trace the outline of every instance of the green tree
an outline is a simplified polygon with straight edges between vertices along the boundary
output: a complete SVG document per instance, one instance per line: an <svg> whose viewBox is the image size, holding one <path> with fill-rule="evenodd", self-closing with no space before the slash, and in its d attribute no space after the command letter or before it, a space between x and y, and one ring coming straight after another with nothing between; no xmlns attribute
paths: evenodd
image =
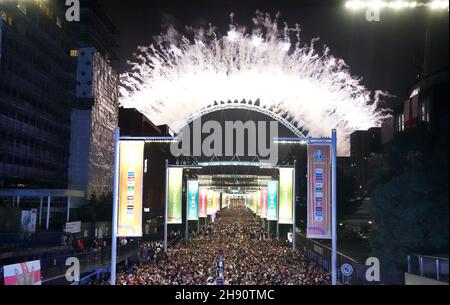
<svg viewBox="0 0 450 305"><path fill-rule="evenodd" d="M412 253L431 254L448 253L449 226L448 193L448 137L446 143L442 137L436 137L423 127L415 127L404 132L395 139L385 155L385 166L379 169L377 176L378 183L371 194L373 205L373 218L376 224L370 235L370 242L375 255L379 258L384 272L388 273L395 270L405 271L407 255Z"/></svg>
<svg viewBox="0 0 450 305"><path fill-rule="evenodd" d="M107 221L112 221L112 193L102 194L98 196L95 194L92 195L90 200L82 207L79 210L79 217L82 222Z"/></svg>

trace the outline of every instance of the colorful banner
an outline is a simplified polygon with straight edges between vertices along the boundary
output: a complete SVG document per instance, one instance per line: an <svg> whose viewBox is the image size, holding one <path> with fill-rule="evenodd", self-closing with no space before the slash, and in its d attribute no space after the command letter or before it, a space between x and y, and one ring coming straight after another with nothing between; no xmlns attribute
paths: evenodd
<svg viewBox="0 0 450 305"><path fill-rule="evenodd" d="M294 168L279 168L280 179L279 183L280 187L279 194L280 192L279 209L279 224L293 224L293 198Z"/></svg>
<svg viewBox="0 0 450 305"><path fill-rule="evenodd" d="M169 166L168 171L168 203L167 224L182 224L182 188L183 172L183 168L170 168Z"/></svg>
<svg viewBox="0 0 450 305"><path fill-rule="evenodd" d="M307 237L319 239L324 238L331 238L331 186L330 182L331 172L331 145L327 144L312 144L314 145L308 145L307 157L308 155L308 165L307 208Z"/></svg>
<svg viewBox="0 0 450 305"><path fill-rule="evenodd" d="M207 215L213 215L215 213L215 209L214 202L215 195L213 190L208 190L207 193Z"/></svg>
<svg viewBox="0 0 450 305"><path fill-rule="evenodd" d="M117 237L142 237L142 199L143 177L143 167L144 141L122 141L119 145L120 152L119 175L119 199L118 220Z"/></svg>
<svg viewBox="0 0 450 305"><path fill-rule="evenodd" d="M199 209L198 214L199 212L199 218L206 218L207 216L207 193L208 189L204 187L200 187L199 190Z"/></svg>
<svg viewBox="0 0 450 305"><path fill-rule="evenodd" d="M215 204L216 212L219 211L220 211L221 199L221 193L219 192L215 192Z"/></svg>
<svg viewBox="0 0 450 305"><path fill-rule="evenodd" d="M257 205L256 198L256 193L254 192L255 193L251 193L252 209L252 210L255 214L257 212L256 203Z"/></svg>
<svg viewBox="0 0 450 305"><path fill-rule="evenodd" d="M273 221L277 221L278 219L278 181L268 181L267 194L267 220Z"/></svg>
<svg viewBox="0 0 450 305"><path fill-rule="evenodd" d="M268 218L267 217L267 188L261 188L260 203L260 217L264 219Z"/></svg>
<svg viewBox="0 0 450 305"><path fill-rule="evenodd" d="M32 261L9 265L3 267L4 281L4 285L41 285L41 265L39 260L35 260L37 261Z"/></svg>
<svg viewBox="0 0 450 305"><path fill-rule="evenodd" d="M226 207L227 207L228 203L227 205L227 201L229 197L229 195L225 193L222 193L222 198L221 196L222 200L221 207L222 209Z"/></svg>
<svg viewBox="0 0 450 305"><path fill-rule="evenodd" d="M261 191L256 191L254 195L256 200L256 214L257 216L261 216Z"/></svg>
<svg viewBox="0 0 450 305"><path fill-rule="evenodd" d="M198 205L199 199L199 184L197 180L191 180L187 182L188 192L188 220L193 221L198 220L199 215L199 209Z"/></svg>

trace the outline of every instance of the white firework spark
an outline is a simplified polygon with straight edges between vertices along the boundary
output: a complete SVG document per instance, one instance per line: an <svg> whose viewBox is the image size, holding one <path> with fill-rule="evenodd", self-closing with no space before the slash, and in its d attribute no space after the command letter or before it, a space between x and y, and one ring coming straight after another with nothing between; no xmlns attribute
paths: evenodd
<svg viewBox="0 0 450 305"><path fill-rule="evenodd" d="M317 52L314 47L315 40L303 46L300 45L300 29L298 25L294 28L288 28L287 24L282 31L278 29L277 17L274 21L268 15L257 12L251 34L244 29L231 25L227 35L219 36L215 34L215 28L191 30L194 37L190 39L171 28L163 35L157 37L152 45L138 48L134 61L130 62L130 71L121 75L121 104L125 107L135 108L142 112L157 125L167 124L177 132L191 114L211 104L215 101L260 100L261 106L274 107L301 123L308 130L310 136L329 136L332 128L338 129L338 150L340 155L346 155L349 151L348 138L353 131L379 126L382 118L386 115L379 107L379 97L386 95L380 91L374 93L369 91L361 84L361 80L351 75L344 61L331 55L327 47L321 52ZM296 33L296 43L292 45L289 37L292 32Z"/></svg>

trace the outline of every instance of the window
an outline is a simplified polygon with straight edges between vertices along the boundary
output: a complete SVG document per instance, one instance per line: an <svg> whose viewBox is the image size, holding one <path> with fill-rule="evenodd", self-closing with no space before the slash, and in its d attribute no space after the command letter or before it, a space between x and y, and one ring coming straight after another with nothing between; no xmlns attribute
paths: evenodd
<svg viewBox="0 0 450 305"><path fill-rule="evenodd" d="M399 115L398 114L397 121L397 131L400 132L404 130L404 115L403 113Z"/></svg>
<svg viewBox="0 0 450 305"><path fill-rule="evenodd" d="M422 122L425 122L426 120L426 113L425 104L423 101L420 106L420 117Z"/></svg>
<svg viewBox="0 0 450 305"><path fill-rule="evenodd" d="M77 57L78 55L78 50L74 49L72 50L70 50L70 56L73 57Z"/></svg>

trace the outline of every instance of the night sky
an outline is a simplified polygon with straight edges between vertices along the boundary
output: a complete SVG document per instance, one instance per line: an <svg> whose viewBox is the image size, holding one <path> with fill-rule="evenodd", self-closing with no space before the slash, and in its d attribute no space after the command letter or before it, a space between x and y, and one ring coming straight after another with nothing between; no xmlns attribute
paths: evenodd
<svg viewBox="0 0 450 305"><path fill-rule="evenodd" d="M302 42L309 42L312 38L320 37L317 47L321 50L321 44L325 44L331 48L331 52L334 56L344 59L349 66L352 74L361 77L364 85L371 90L384 90L396 95L398 99L391 99L390 104L399 102L405 98L407 89L417 78L424 51L426 26L430 23L431 35L431 59L432 70L447 67L449 50L448 45L448 11L440 12L433 12L427 9L416 9L411 11L391 12L382 12L380 22L366 22L364 11L352 12L346 9L343 4L346 1L299 0L246 1L178 0L153 1L145 0L100 0L106 11L121 33L120 44L120 70L126 69L126 61L132 58L132 54L138 45L150 45L153 36L159 34L167 24L172 24L181 31L185 25L195 26L206 25L211 22L218 27L222 34L228 30L230 12L234 12L236 23L250 26L252 17L257 9L275 15L278 10L281 14L280 21L286 21L292 28L297 22L302 27Z"/></svg>

